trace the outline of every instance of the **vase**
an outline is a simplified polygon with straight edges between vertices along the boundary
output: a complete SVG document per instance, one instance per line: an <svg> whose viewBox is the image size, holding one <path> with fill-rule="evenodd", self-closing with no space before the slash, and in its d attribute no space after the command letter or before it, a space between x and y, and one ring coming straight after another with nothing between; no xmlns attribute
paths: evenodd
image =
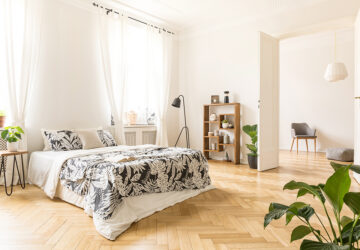
<svg viewBox="0 0 360 250"><path fill-rule="evenodd" d="M230 123L222 123L222 128L228 128L229 124Z"/></svg>
<svg viewBox="0 0 360 250"><path fill-rule="evenodd" d="M11 152L17 152L18 150L19 145L18 141L16 142L7 142L7 150Z"/></svg>
<svg viewBox="0 0 360 250"><path fill-rule="evenodd" d="M249 167L252 169L257 169L257 165L258 157L253 155L248 154L250 155L248 155L248 159Z"/></svg>

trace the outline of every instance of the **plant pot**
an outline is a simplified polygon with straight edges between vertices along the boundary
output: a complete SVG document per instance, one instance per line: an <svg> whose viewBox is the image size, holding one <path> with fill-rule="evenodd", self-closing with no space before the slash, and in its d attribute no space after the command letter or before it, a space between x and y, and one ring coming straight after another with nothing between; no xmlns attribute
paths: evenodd
<svg viewBox="0 0 360 250"><path fill-rule="evenodd" d="M5 123L6 117L7 116L0 116L0 128L3 128Z"/></svg>
<svg viewBox="0 0 360 250"><path fill-rule="evenodd" d="M229 124L230 123L222 123L222 128L228 128Z"/></svg>
<svg viewBox="0 0 360 250"><path fill-rule="evenodd" d="M258 156L257 158L257 156L249 155L248 154L248 159L249 167L252 169L257 169Z"/></svg>
<svg viewBox="0 0 360 250"><path fill-rule="evenodd" d="M11 152L16 152L18 151L19 143L20 142L13 142L11 143L7 142L7 150Z"/></svg>

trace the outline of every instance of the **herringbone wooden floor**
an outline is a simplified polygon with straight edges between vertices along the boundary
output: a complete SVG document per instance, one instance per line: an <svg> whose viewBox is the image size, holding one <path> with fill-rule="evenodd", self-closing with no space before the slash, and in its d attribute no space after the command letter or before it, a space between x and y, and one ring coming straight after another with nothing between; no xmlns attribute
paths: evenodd
<svg viewBox="0 0 360 250"><path fill-rule="evenodd" d="M289 244L291 230L299 224L295 221L285 228L283 220L272 224L264 231L263 226L263 218L266 213L270 202L275 201L289 204L295 201L295 192L283 192L282 187L285 183L293 179L316 184L325 181L326 177L332 172L329 163L321 153L315 154L281 152L281 163L279 168L261 173L250 169L245 165L237 166L220 162L210 162L211 177L217 189L205 193L157 213L136 223L115 241L106 240L96 232L91 219L80 209L59 200L49 200L41 190L34 186L27 186L25 190L17 188L11 197L6 197L1 186L0 191L0 249L175 249L209 250L214 249L299 249L299 242ZM360 190L356 185L353 180L353 190ZM303 199L308 202L313 202L312 198L308 197ZM321 211L321 207L317 205L314 207Z"/></svg>

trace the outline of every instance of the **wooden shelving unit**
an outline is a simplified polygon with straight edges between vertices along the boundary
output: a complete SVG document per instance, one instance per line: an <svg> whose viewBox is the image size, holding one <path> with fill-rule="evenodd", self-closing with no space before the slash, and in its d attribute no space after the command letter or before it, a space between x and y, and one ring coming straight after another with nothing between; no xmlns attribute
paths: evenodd
<svg viewBox="0 0 360 250"><path fill-rule="evenodd" d="M206 158L210 159L210 152L220 152L224 151L225 147L234 147L234 164L240 164L240 107L240 103L220 103L218 104L208 104L204 105L203 139L203 151ZM217 125L217 129L221 130L225 130L233 134L233 142L229 144L223 144L223 136L208 136L208 132L210 132L211 125ZM233 106L233 113L227 113L217 114L218 120L216 121L210 121L210 108L213 106ZM232 119L234 127L232 128L221 128L221 122L224 118L229 116L234 118ZM217 140L217 149L215 150L210 149L210 140L215 139Z"/></svg>

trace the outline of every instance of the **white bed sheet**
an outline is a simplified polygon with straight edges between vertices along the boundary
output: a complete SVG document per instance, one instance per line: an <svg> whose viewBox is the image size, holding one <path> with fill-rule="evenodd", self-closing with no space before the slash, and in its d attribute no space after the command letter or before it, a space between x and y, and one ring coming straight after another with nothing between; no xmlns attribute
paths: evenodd
<svg viewBox="0 0 360 250"><path fill-rule="evenodd" d="M174 192L147 194L140 196L124 198L121 204L115 210L111 219L105 221L95 215L93 219L97 231L107 239L113 240L128 228L131 224L156 212L195 196L203 192L213 189L213 186L209 186L204 189L198 190L187 190ZM46 151L33 152L30 159L28 175L29 183L36 185L43 189L47 195L51 198L57 197L71 204L84 208L84 198L59 184L53 182L55 172L53 168L56 162L60 162L69 157L93 153L97 153L110 150L108 149L102 149L82 150L58 152ZM119 146L115 148L125 149L131 147L125 146ZM85 211L89 216L93 216L92 211ZM53 192L50 190L57 190Z"/></svg>

